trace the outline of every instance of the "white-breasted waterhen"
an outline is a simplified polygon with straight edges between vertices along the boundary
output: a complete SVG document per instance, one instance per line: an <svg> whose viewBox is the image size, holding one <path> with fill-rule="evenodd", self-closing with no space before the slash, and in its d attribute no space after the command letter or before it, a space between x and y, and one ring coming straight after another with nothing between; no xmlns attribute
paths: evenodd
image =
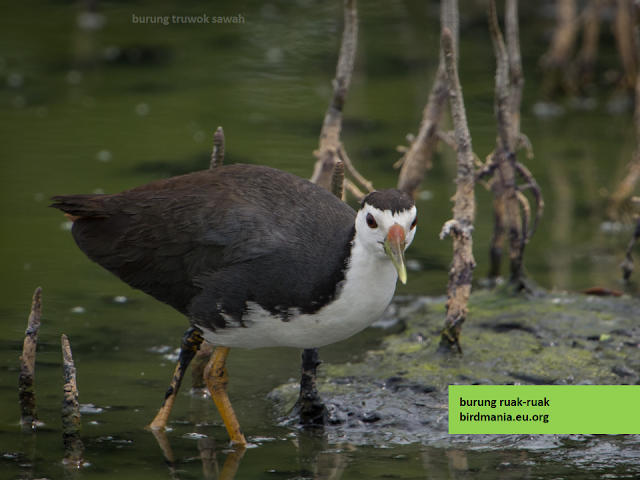
<svg viewBox="0 0 640 480"><path fill-rule="evenodd" d="M392 299L398 278L406 283L404 252L416 235L416 208L411 197L396 189L377 190L364 198L358 213L329 192L307 180L273 168L238 164L161 180L117 194L55 196L52 207L62 210L73 222L72 234L77 244L86 255L130 285L166 303L191 319L192 329L217 347L206 374L206 381L233 442L246 443L227 395L226 358L230 347L252 348L282 346L307 348L320 347L352 336L378 319Z"/></svg>

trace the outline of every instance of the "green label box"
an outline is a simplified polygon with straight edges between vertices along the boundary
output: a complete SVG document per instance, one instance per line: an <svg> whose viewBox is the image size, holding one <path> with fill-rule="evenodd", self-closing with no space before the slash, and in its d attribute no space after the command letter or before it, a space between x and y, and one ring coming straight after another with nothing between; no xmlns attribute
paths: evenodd
<svg viewBox="0 0 640 480"><path fill-rule="evenodd" d="M640 385L479 385L450 385L449 390L449 434L640 434Z"/></svg>

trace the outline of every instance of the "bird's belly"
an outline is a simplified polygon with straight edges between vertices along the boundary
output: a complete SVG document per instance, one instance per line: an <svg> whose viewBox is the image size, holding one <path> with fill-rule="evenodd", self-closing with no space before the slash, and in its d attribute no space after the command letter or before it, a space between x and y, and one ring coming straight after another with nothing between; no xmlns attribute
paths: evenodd
<svg viewBox="0 0 640 480"><path fill-rule="evenodd" d="M348 338L374 323L381 316L393 297L397 276L395 270L387 271L372 277L374 282L360 282L355 286L346 284L337 298L314 314L290 314L285 321L282 316L275 316L255 303L247 303L248 309L242 320L244 325L204 332L205 339L216 346L236 347L249 349L266 347L285 346L304 348L321 347Z"/></svg>

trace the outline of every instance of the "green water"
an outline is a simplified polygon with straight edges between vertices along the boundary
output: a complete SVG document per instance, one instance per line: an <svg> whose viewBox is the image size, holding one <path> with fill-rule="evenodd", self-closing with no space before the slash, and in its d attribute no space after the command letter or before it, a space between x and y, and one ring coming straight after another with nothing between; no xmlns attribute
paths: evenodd
<svg viewBox="0 0 640 480"><path fill-rule="evenodd" d="M170 2L105 3L101 8L104 27L90 31L77 27L78 6L63 2L25 2L3 6L0 24L0 322L0 479L74 477L62 468L60 405L62 395L60 334L68 334L76 361L81 402L102 408L101 412L83 414L88 467L77 474L82 478L215 478L215 464L200 461L199 444L212 443L220 468L227 457L227 435L209 401L194 399L183 392L175 404L169 436L177 471L169 469L153 436L142 428L154 417L173 370L172 362L148 350L162 345L177 347L188 322L170 308L130 288L86 259L75 245L59 213L46 208L49 196L69 193L116 192L160 178L208 167L212 134L220 124L226 129L226 163L242 162L269 165L309 178L323 116L330 97L342 25L341 2L304 2L191 2L187 5ZM610 116L604 106L612 90L601 84L596 93L597 107L591 111L567 110L560 118L540 119L531 113L538 96L536 61L547 47L549 22L529 3L523 6L522 34L525 75L522 128L532 141L536 157L527 163L543 190L547 207L543 222L527 250L526 265L531 276L545 288L577 290L596 285L620 288L618 265L629 234L607 235L601 231L603 197L599 189L613 190L623 175L635 143L631 112ZM521 478L528 474L541 478L589 478L587 474L550 461L534 463L534 453L503 450L487 454L436 448L432 445L390 445L388 449L339 444L335 446L278 425L272 403L265 397L273 388L299 375L299 350L267 349L230 353L230 395L247 436L259 447L247 450L236 479L312 477L338 479L397 478L497 478ZM357 168L379 188L394 186L398 176L391 166L400 156L395 150L409 132L416 133L438 60L438 7L434 2L361 1L358 57L345 111L342 140ZM442 224L451 217L455 155L443 146L424 185L430 199L419 201L419 233L407 256L421 265L398 294L444 294L452 244L437 239ZM475 152L483 159L494 146L493 88L494 60L482 12L462 1L461 77ZM43 287L43 319L37 356L36 385L39 415L46 425L34 435L20 435L17 395L19 358L32 292L38 285ZM492 226L489 194L478 186L478 216L474 237L477 280L487 274L487 248ZM384 332L372 329L320 352L329 364L354 361L376 345ZM166 25L132 23L133 15L242 15L245 23L222 25ZM617 66L611 37L605 34L598 75ZM211 425L197 426L209 417Z"/></svg>

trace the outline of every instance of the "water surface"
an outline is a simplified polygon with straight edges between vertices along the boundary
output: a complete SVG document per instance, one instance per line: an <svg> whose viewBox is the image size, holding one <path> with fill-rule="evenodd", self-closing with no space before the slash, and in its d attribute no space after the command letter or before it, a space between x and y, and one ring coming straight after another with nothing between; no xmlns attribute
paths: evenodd
<svg viewBox="0 0 640 480"><path fill-rule="evenodd" d="M165 2L108 3L100 6L100 16L80 18L103 26L92 30L79 27L79 6L62 2L35 2L6 5L0 18L0 273L0 406L0 478L62 478L73 474L63 471L60 410L62 388L60 334L68 334L76 361L81 403L95 405L84 413L86 456L91 465L79 474L84 478L215 478L216 464L198 459L212 449L221 468L227 456L227 435L209 401L190 397L185 388L174 408L169 439L177 463L170 470L153 435L142 429L156 413L174 367L158 350L177 347L188 322L170 308L130 288L86 259L75 246L63 216L47 208L49 196L69 193L116 192L158 179L208 167L213 131L222 124L226 135L226 162L260 163L310 177L323 116L330 97L342 25L340 2L191 2L187 5ZM522 127L534 146L535 160L525 161L543 189L548 211L527 251L526 265L531 276L545 288L577 290L596 285L620 288L618 266L629 233L609 234L603 224L601 188L612 191L624 174L636 141L630 111L610 115L606 107L611 91L601 80L604 70L617 67L610 35L604 33L594 110L574 110L568 102L561 117L539 118L532 114L538 95L536 62L547 46L550 21L530 5L523 7L522 40L525 75ZM421 444L376 447L326 443L325 439L277 425L273 405L266 397L273 388L299 375L299 350L279 348L230 353L230 395L245 431L257 447L247 451L235 478L501 478L591 478L602 473L622 475L624 466L562 461L531 451L501 449L484 453ZM395 150L409 132L416 133L438 61L438 12L436 3L362 1L358 57L345 111L342 140L357 168L379 188L394 186L398 176L392 165L400 156ZM451 217L455 155L445 146L436 155L419 203L419 233L407 256L421 267L397 293L440 296L445 291L452 244L437 239L442 224ZM463 14L460 71L475 152L483 159L494 146L493 87L494 59L482 12L462 1ZM17 395L18 361L32 293L37 286L43 286L43 318L37 359L36 386L40 418L46 423L35 435L20 435ZM488 245L492 228L490 195L478 186L478 216L474 237L477 279L486 275ZM320 352L329 363L358 361L384 334L372 329ZM244 23L221 25L132 24L133 16L203 15L243 16Z"/></svg>

